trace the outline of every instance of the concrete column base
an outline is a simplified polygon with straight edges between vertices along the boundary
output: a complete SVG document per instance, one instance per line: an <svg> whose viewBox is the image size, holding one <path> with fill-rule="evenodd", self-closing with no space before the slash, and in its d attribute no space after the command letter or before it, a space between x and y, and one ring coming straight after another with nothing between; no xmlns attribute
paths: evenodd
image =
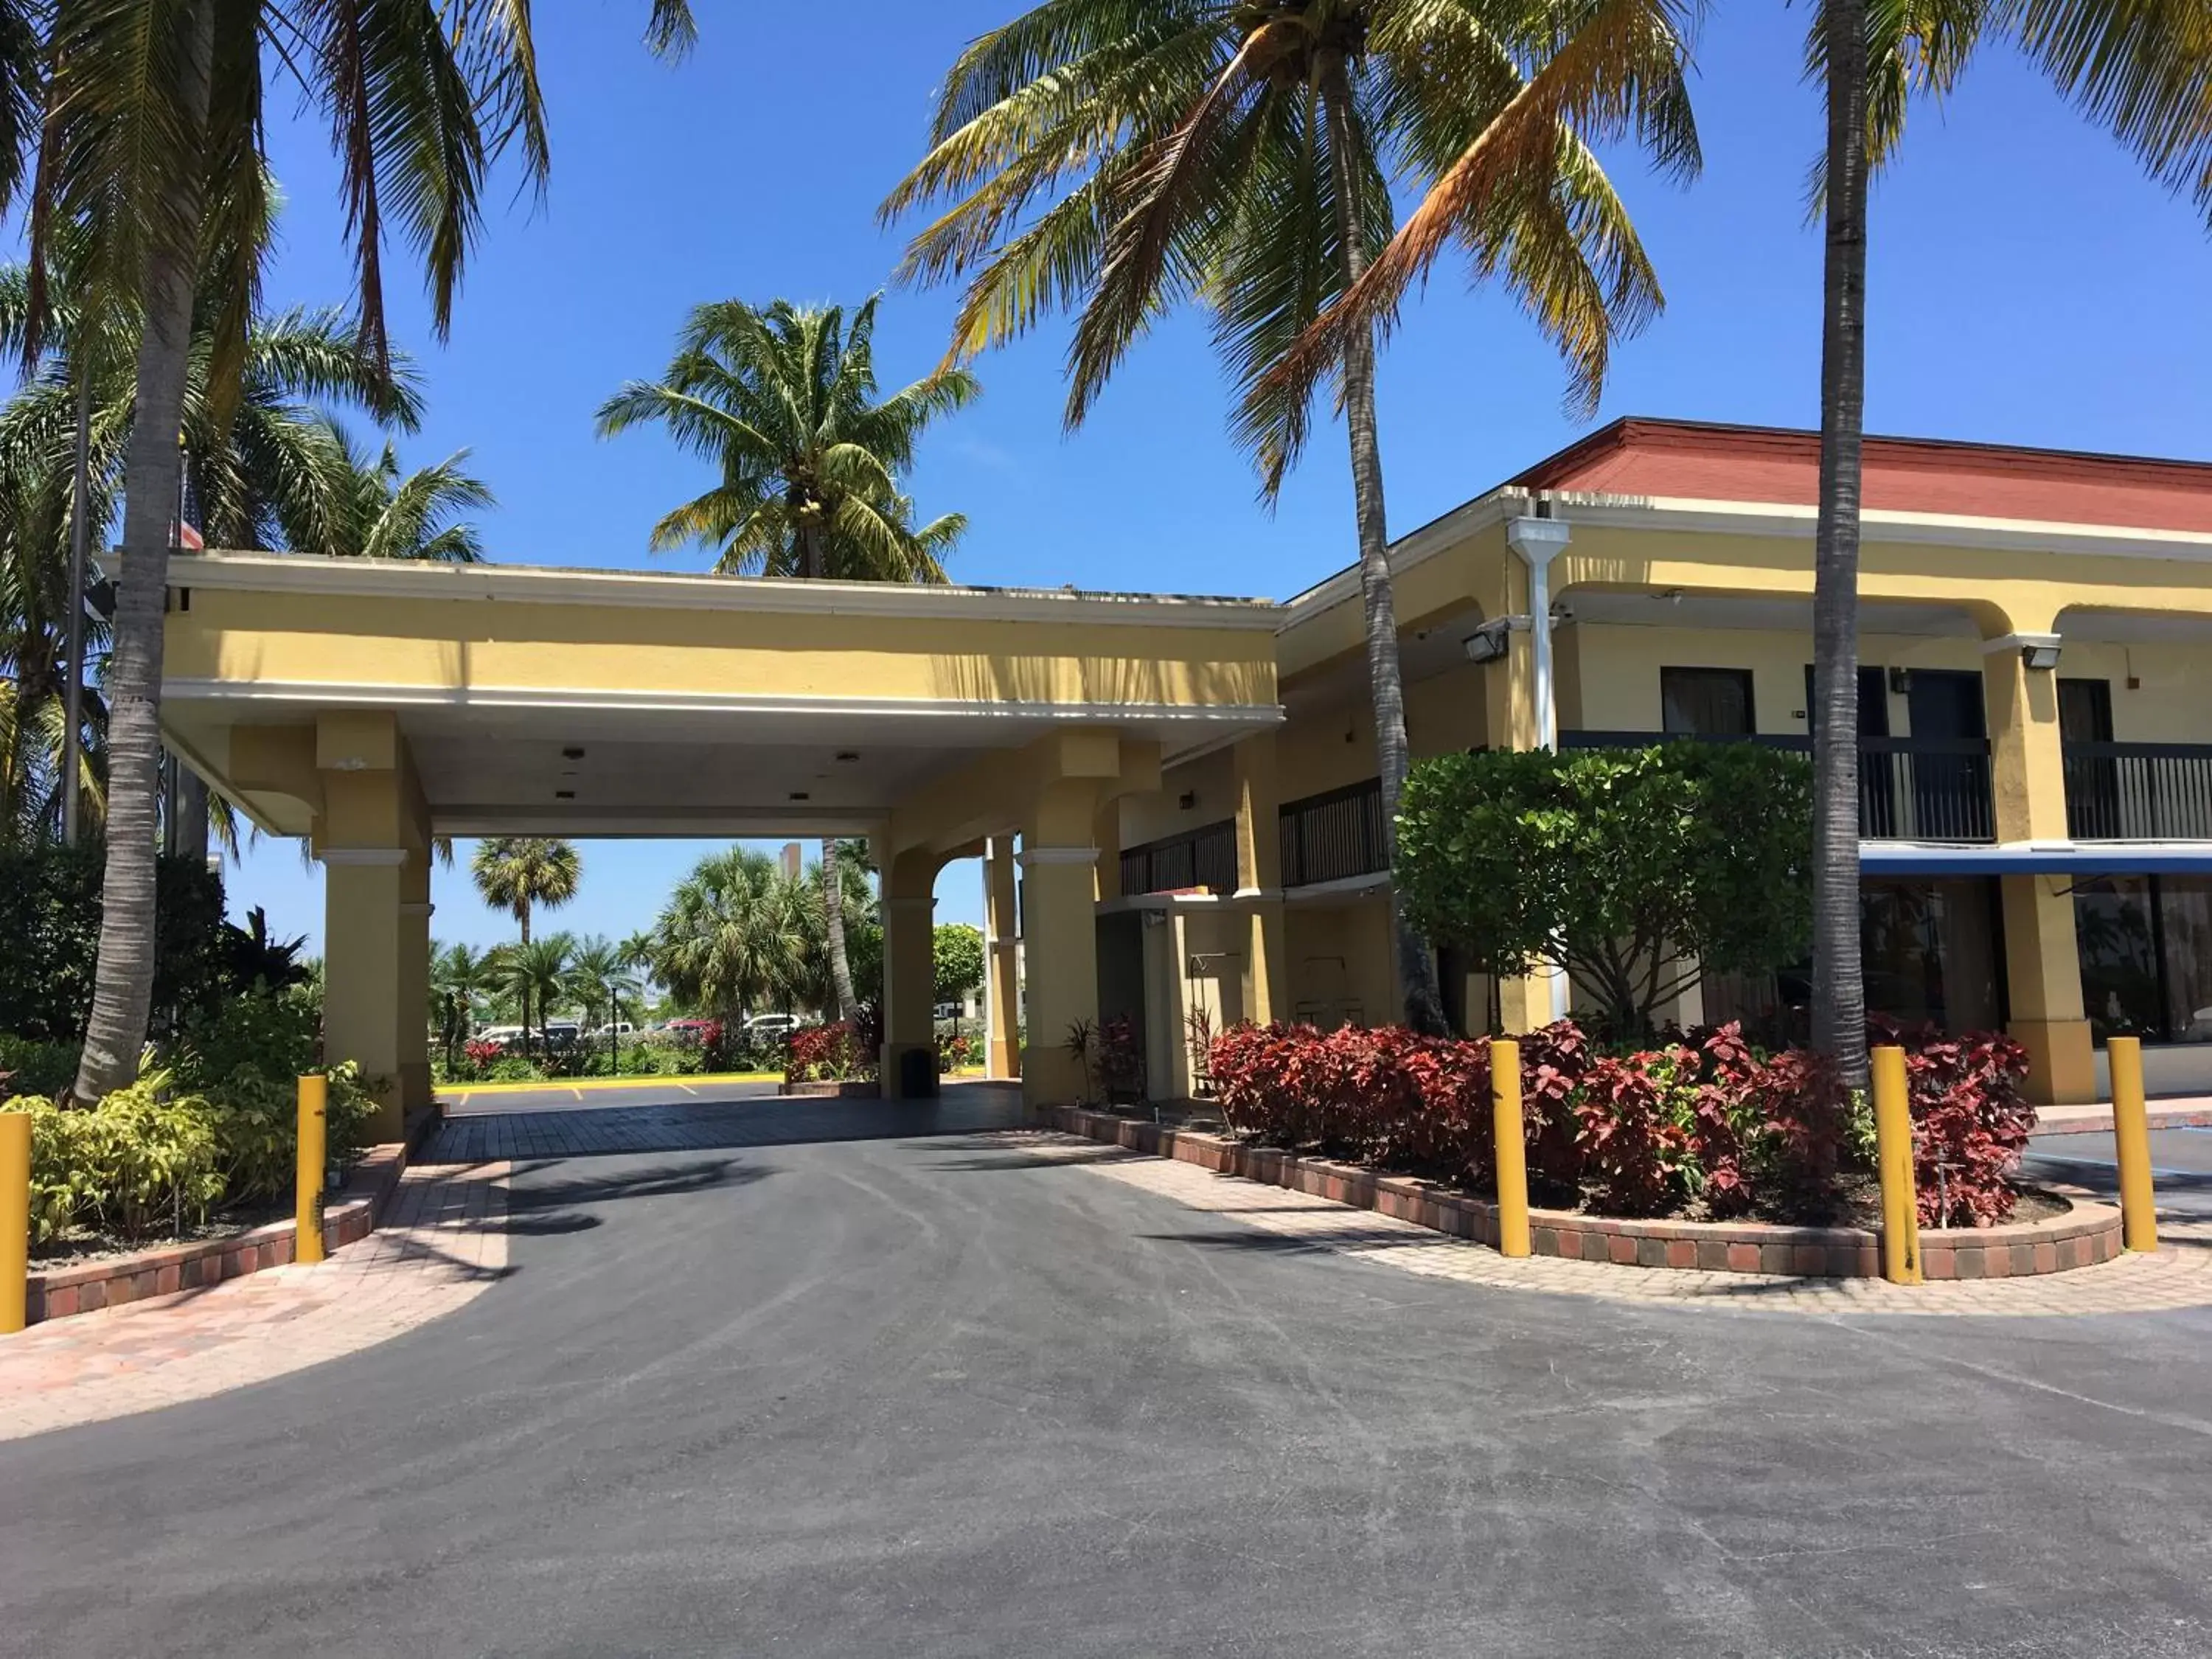
<svg viewBox="0 0 2212 1659"><path fill-rule="evenodd" d="M2046 1020L2015 1019L2008 1025L2008 1033L2027 1050L2030 1066L2024 1090L2029 1101L2035 1105L2073 1105L2095 1103L2099 1097L2094 1045L2088 1020L2084 1018Z"/></svg>

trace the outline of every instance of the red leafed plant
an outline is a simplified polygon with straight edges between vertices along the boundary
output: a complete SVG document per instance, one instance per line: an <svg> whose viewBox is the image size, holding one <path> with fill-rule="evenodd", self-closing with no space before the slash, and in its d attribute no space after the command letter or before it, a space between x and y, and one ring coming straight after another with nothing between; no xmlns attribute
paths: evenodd
<svg viewBox="0 0 2212 1659"><path fill-rule="evenodd" d="M1983 1227L1999 1224L2012 1215L2016 1196L2006 1177L2014 1170L2033 1127L2036 1114L2021 1093L2028 1065L2025 1049L2008 1036L1987 1032L1950 1038L1929 1025L1901 1029L1884 1024L1869 1033L1875 1042L1894 1042L1906 1049L1908 1087L1914 1127L1915 1175L1919 1218L1923 1225Z"/></svg>
<svg viewBox="0 0 2212 1659"><path fill-rule="evenodd" d="M842 1021L797 1029L792 1032L788 1042L786 1077L788 1083L840 1080L854 1076L859 1059L854 1026L849 1023Z"/></svg>

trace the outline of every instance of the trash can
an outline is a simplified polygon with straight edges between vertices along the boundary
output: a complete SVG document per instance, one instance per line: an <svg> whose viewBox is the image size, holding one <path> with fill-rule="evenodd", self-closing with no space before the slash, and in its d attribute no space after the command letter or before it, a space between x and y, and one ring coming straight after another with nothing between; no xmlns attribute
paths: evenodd
<svg viewBox="0 0 2212 1659"><path fill-rule="evenodd" d="M899 1085L901 1097L908 1099L935 1098L939 1093L939 1077L934 1054L930 1048L917 1047L902 1050L899 1060Z"/></svg>

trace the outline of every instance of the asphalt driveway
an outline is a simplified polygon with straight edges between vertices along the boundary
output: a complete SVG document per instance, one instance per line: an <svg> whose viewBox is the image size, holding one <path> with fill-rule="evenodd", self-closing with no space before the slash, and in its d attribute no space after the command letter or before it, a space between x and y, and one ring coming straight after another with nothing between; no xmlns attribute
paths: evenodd
<svg viewBox="0 0 2212 1659"><path fill-rule="evenodd" d="M1261 1234L1086 1170L1033 1161L945 1109L735 1102L641 1109L714 1118L680 1147L525 1159L509 1222L509 1277L458 1313L356 1358L194 1405L0 1447L0 1650L11 1655L1200 1655L2203 1656L2212 1642L2212 1314L2039 1321L1845 1319L1598 1303L1438 1282Z"/></svg>

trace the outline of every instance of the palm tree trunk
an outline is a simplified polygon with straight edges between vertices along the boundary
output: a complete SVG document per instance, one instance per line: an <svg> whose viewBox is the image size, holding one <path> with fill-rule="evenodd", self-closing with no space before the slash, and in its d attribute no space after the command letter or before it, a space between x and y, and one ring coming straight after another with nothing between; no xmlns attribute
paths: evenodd
<svg viewBox="0 0 2212 1659"><path fill-rule="evenodd" d="M836 841L825 837L822 842L823 884L826 933L831 963L834 992L840 1005L836 1012L840 1019L851 1019L858 1014L858 1006L848 960L842 913L841 872Z"/></svg>
<svg viewBox="0 0 2212 1659"><path fill-rule="evenodd" d="M1387 857L1395 870L1396 850L1395 818L1410 763L1376 410L1373 335L1361 330L1346 348L1343 364L1344 394L1360 555L1359 564ZM1322 85L1345 289L1348 291L1367 268L1365 232L1352 158L1355 154L1349 90L1341 55L1331 53L1323 61ZM1445 1028L1434 963L1426 944L1409 925L1394 883L1391 891L1392 920L1407 1024L1417 1031L1440 1036Z"/></svg>
<svg viewBox="0 0 2212 1659"><path fill-rule="evenodd" d="M91 346L88 338L82 344L76 366L76 429L73 447L70 573L65 628L66 650L64 750L62 769L62 828L64 842L74 847L82 834L82 793L81 783L85 658L85 593L88 565L89 515L89 428L91 418Z"/></svg>
<svg viewBox="0 0 2212 1659"><path fill-rule="evenodd" d="M74 1096L88 1103L133 1080L149 1025L155 970L160 703L171 520L178 497L180 417L192 325L196 230L204 210L204 179L199 168L178 167L167 204L183 234L156 236L145 271L143 331L137 356L136 412L127 457L125 523L108 676L108 782L103 904L92 1006ZM179 106L196 144L208 118L212 40L212 7L204 0L191 13Z"/></svg>
<svg viewBox="0 0 2212 1659"><path fill-rule="evenodd" d="M1815 1049L1834 1057L1851 1085L1863 1087L1866 1079L1865 1020L1860 932L1856 611L1863 405L1867 205L1866 0L1827 0L1823 32L1828 118L1820 446L1814 627L1814 680L1813 723L1814 777L1813 1041Z"/></svg>
<svg viewBox="0 0 2212 1659"><path fill-rule="evenodd" d="M532 1000L528 985L524 981L520 997L524 1056L526 1061L532 1057L531 1039L531 1010ZM519 924L521 949L526 953L531 939L531 906L526 896L517 905L515 910Z"/></svg>
<svg viewBox="0 0 2212 1659"><path fill-rule="evenodd" d="M820 529L811 524L800 533L800 576L805 579L819 579L823 574Z"/></svg>

